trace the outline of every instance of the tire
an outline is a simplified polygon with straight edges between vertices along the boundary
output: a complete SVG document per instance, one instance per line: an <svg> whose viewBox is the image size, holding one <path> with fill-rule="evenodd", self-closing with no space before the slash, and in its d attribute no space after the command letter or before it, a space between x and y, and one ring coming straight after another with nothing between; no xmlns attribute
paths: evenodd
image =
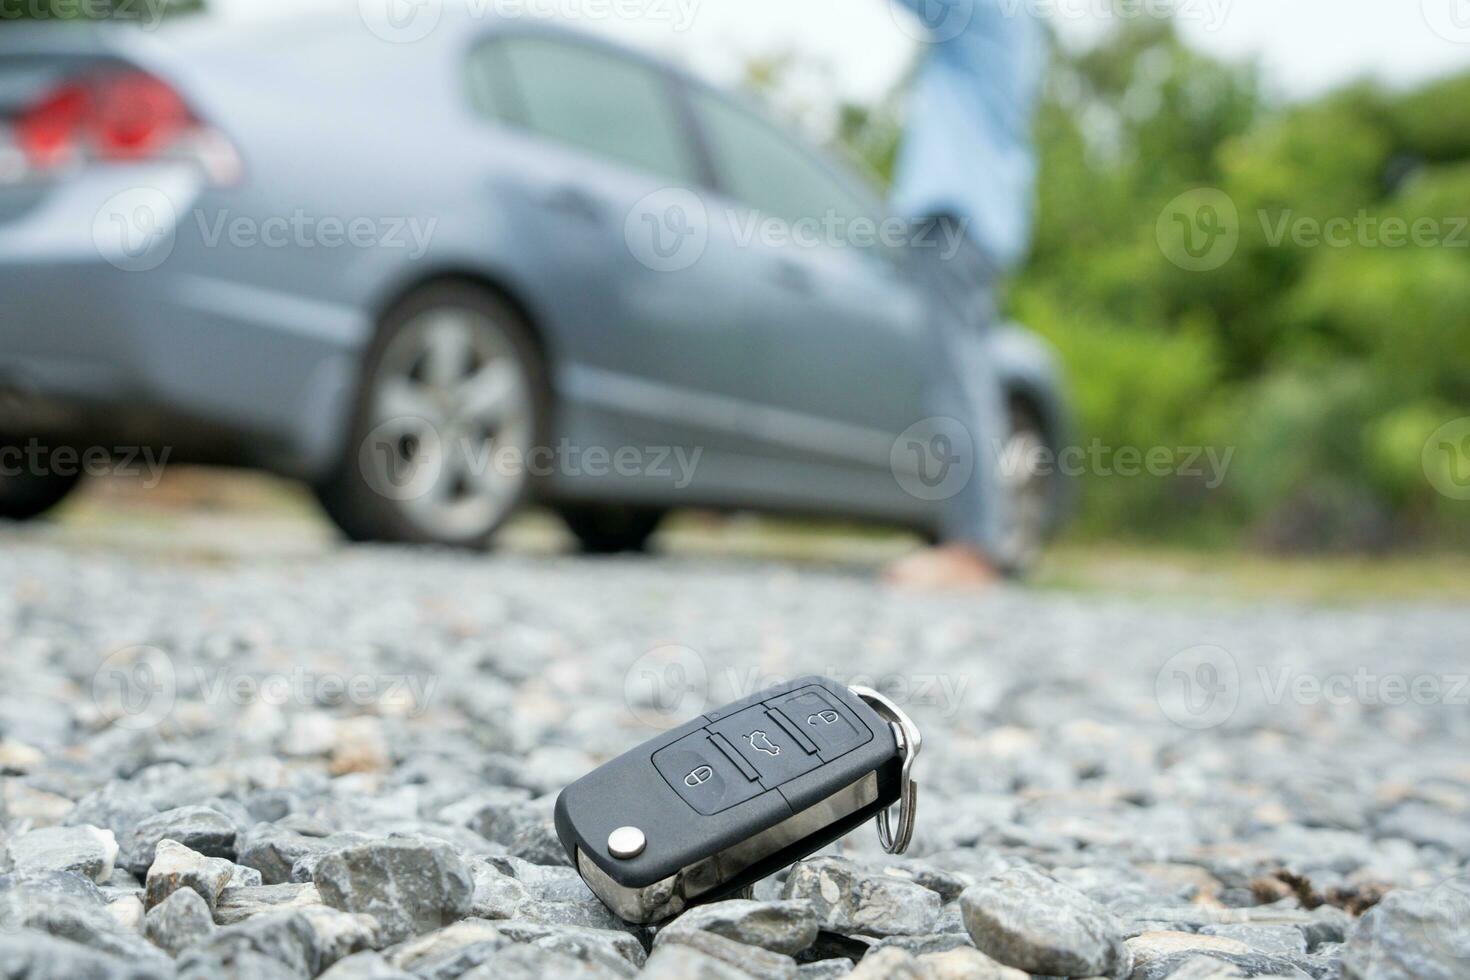
<svg viewBox="0 0 1470 980"><path fill-rule="evenodd" d="M561 516L569 529L578 540L584 554L599 555L646 552L651 538L666 514L660 509L623 506L567 505L560 509Z"/></svg>
<svg viewBox="0 0 1470 980"><path fill-rule="evenodd" d="M495 532L530 499L533 483L525 464L532 450L543 445L550 401L545 364L522 317L507 303L489 292L468 285L442 284L420 290L389 313L365 359L349 442L335 475L315 489L324 509L349 539L483 549Z"/></svg>
<svg viewBox="0 0 1470 980"><path fill-rule="evenodd" d="M24 521L39 517L62 502L81 482L81 474L59 475L50 473L40 474L22 471L14 474L0 472L0 519Z"/></svg>
<svg viewBox="0 0 1470 980"><path fill-rule="evenodd" d="M1045 471L1035 465L1043 455L1054 450L1038 415L1024 401L1012 400L1010 407L1010 432L1004 453L1001 480L1009 500L1007 511L1010 524L1001 548L1001 563L1008 574L1019 577L1033 568L1043 553L1056 525L1058 490L1055 468Z"/></svg>

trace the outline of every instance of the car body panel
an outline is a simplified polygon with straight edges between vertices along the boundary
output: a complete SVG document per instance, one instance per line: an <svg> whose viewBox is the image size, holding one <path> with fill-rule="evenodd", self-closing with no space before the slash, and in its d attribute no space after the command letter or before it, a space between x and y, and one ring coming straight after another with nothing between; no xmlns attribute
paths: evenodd
<svg viewBox="0 0 1470 980"><path fill-rule="evenodd" d="M479 45L527 32L602 48L666 74L672 86L703 86L654 60L558 28L475 20L446 25L419 45L393 45L307 18L243 36L206 23L140 30L23 28L0 41L0 117L23 50L68 65L86 59L130 62L170 82L240 153L244 179L221 185L181 163L97 167L47 186L0 187L0 388L25 395L11 422L65 437L154 436L178 449L178 457L244 463L317 482L344 458L363 357L385 312L419 286L450 278L493 288L523 312L548 363L554 410L552 439L577 446L669 448L700 456L688 483L558 472L540 489L549 498L825 512L933 527L935 506L903 494L888 465L896 435L924 416L921 333L936 308L902 257L849 248L770 248L736 242L727 222L713 221L705 256L688 269L668 274L641 265L628 245L626 219L669 182L539 137L477 112L466 90L466 62ZM168 256L146 272L124 271L97 228L109 201L140 187L168 202L165 234L149 240ZM1024 390L1060 433L1067 415L1045 346L1019 328L996 329L988 337L1002 378ZM372 247L322 245L324 221L368 218L377 236ZM712 207L741 207L709 185L701 192ZM307 97L313 111L282 111ZM267 226L284 245L262 244ZM319 240L299 238L297 219Z"/></svg>

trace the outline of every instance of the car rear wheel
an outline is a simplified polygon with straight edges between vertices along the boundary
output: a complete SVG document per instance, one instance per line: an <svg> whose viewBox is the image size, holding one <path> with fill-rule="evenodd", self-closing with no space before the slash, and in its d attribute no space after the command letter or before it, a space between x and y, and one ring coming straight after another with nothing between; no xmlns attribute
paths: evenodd
<svg viewBox="0 0 1470 980"><path fill-rule="evenodd" d="M40 516L59 504L74 490L81 480L80 474L60 475L49 472L35 472L25 469L24 462L0 467L0 519L23 521ZM0 448L9 444L0 441ZM2 454L8 457L15 453Z"/></svg>
<svg viewBox="0 0 1470 980"><path fill-rule="evenodd" d="M529 496L531 480L526 461L540 441L549 402L543 364L524 322L509 305L492 295L465 285L434 286L412 297L391 314L367 358L351 440L337 475L318 491L325 509L351 539L481 548Z"/></svg>
<svg viewBox="0 0 1470 980"><path fill-rule="evenodd" d="M563 520L579 542L585 554L603 555L646 551L650 540L665 515L661 509L626 506L582 505L564 505L560 510Z"/></svg>
<svg viewBox="0 0 1470 980"><path fill-rule="evenodd" d="M1032 568L1041 556L1055 523L1056 494L1055 471L1043 465L1050 448L1044 428L1036 414L1024 402L1013 402L1011 406L1011 429L1001 460L1001 482L1008 499L1008 527L1002 543L1002 560L1009 572L1020 575Z"/></svg>

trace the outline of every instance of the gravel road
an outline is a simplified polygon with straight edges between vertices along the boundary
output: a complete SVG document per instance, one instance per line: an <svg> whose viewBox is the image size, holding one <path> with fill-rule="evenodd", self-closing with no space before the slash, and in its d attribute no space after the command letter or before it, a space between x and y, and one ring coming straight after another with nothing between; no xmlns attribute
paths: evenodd
<svg viewBox="0 0 1470 980"><path fill-rule="evenodd" d="M859 574L707 559L490 558L369 548L195 557L76 545L45 530L0 530L0 765L4 782L0 866L0 975L11 977L611 977L1021 977L1025 976L1470 978L1470 610L1426 607L1324 608L1140 601L1005 588L981 599L896 593ZM585 771L695 712L807 672L880 687L904 703L924 732L918 835L908 857L884 858L870 827L756 890L755 898L690 913L658 932L620 927L569 870L548 823L554 793Z"/></svg>

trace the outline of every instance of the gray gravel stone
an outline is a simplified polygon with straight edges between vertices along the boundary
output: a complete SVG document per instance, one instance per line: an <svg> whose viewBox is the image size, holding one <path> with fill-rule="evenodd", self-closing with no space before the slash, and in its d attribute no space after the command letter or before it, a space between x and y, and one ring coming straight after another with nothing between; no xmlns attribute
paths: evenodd
<svg viewBox="0 0 1470 980"><path fill-rule="evenodd" d="M337 909L374 915L382 927L384 940L391 942L439 928L465 916L471 907L475 881L464 861L445 844L433 841L390 839L384 841L355 845L325 856L316 866L314 882L325 903Z"/></svg>
<svg viewBox="0 0 1470 980"><path fill-rule="evenodd" d="M206 857L182 844L166 839L156 843L156 854L147 873L144 902L145 910L155 907L180 888L189 888L198 893L212 910L220 894L231 879L234 865L224 859Z"/></svg>
<svg viewBox="0 0 1470 980"><path fill-rule="evenodd" d="M920 954L917 959L933 980L1027 980L1028 973L999 963L972 947L964 946L945 951Z"/></svg>
<svg viewBox="0 0 1470 980"><path fill-rule="evenodd" d="M640 980L750 980L750 975L722 960L684 944L673 943L656 950L648 959L647 965L639 975Z"/></svg>
<svg viewBox="0 0 1470 980"><path fill-rule="evenodd" d="M493 924L499 931L514 943L530 944L564 953L584 961L601 963L611 969L631 975L644 965L647 958L642 944L626 931L593 929L573 926L561 926L515 920Z"/></svg>
<svg viewBox="0 0 1470 980"><path fill-rule="evenodd" d="M394 967L378 953L373 951L363 951L341 959L320 975L320 980L412 980L413 975Z"/></svg>
<svg viewBox="0 0 1470 980"><path fill-rule="evenodd" d="M798 863L789 873L783 895L787 899L803 900L811 904L821 928L836 932L876 936L928 934L939 918L940 902L938 894L908 879L864 871L848 861L836 858L819 858Z"/></svg>
<svg viewBox="0 0 1470 980"><path fill-rule="evenodd" d="M1394 891L1361 919L1349 937L1342 955L1342 974L1345 980L1463 980L1470 975L1470 877L1448 881L1432 890Z"/></svg>
<svg viewBox="0 0 1470 980"><path fill-rule="evenodd" d="M1470 620L1464 608L1159 602L1001 587L980 598L897 594L848 571L668 555L658 561L300 546L288 563L253 531L243 555L211 536L206 562L180 542L73 548L74 527L0 527L0 645L23 661L0 701L0 908L9 934L62 942L123 971L171 961L145 938L141 899L150 843L170 835L208 856L238 860L213 912L220 930L179 954L183 975L200 980L297 975L301 964L263 951L267 938L219 940L237 926L298 936L318 967L360 944L387 945L376 919L328 908L312 881L331 853L400 836L439 841L473 872L467 914L491 918L508 943L472 972L637 972L648 933L615 920L567 865L548 823L555 794L568 779L646 739L646 696L627 697L628 670L650 649L672 641L694 650L711 666L705 708L749 692L754 679L826 671L842 682L860 674L907 694L926 739L916 857L883 856L868 826L835 845L854 870L825 902L818 877L801 870L756 883L763 902L809 887L835 926L797 956L799 976L834 969L879 951L930 949L968 937L957 893L1015 867L1038 867L1115 915L1129 937L1165 931L1246 942L1249 953L1170 952L1140 971L1278 972L1329 980L1349 961L1392 977L1437 961L1443 927L1415 946L1411 936L1440 918L1402 915L1390 897L1370 927L1355 918L1385 898L1465 874L1470 718L1456 705L1305 704L1265 695L1283 676L1350 677L1365 666L1415 677L1462 672ZM140 642L166 652L179 680L173 711L147 732L107 727L87 695L102 656ZM1202 732L1175 725L1158 689L1173 654L1207 641L1228 650L1237 667L1239 704L1226 724ZM300 665L313 675L431 681L430 710L418 711L395 691L363 704L294 695L282 704L210 698L207 684L293 672ZM39 828L87 826L112 832L122 851L105 885L72 871L9 870L8 847Z"/></svg>
<svg viewBox="0 0 1470 980"><path fill-rule="evenodd" d="M791 956L742 943L711 932L689 930L676 932L670 935L660 934L660 941L655 944L655 950L670 944L687 946L728 964L759 980L793 980L797 974L797 964Z"/></svg>
<svg viewBox="0 0 1470 980"><path fill-rule="evenodd" d="M22 874L53 871L75 873L104 884L112 875L119 847L112 831L84 825L76 826L43 828L30 831L10 840L7 845L9 859L15 871Z"/></svg>
<svg viewBox="0 0 1470 980"><path fill-rule="evenodd" d="M1276 954L1307 954L1308 944L1302 929L1288 925L1253 925L1230 925L1206 926L1200 930L1201 934L1240 941L1255 951Z"/></svg>
<svg viewBox="0 0 1470 980"><path fill-rule="evenodd" d="M222 925L232 925L257 915L323 905L321 897L315 885L286 883L279 885L241 886L227 886L221 892L215 904L214 913L215 921Z"/></svg>
<svg viewBox="0 0 1470 980"><path fill-rule="evenodd" d="M170 975L170 971L101 952L76 942L32 930L0 932L0 974L11 980L129 980L157 980Z"/></svg>
<svg viewBox="0 0 1470 980"><path fill-rule="evenodd" d="M1123 940L1122 927L1108 911L1079 892L1032 868L1017 868L971 886L959 899L968 929L976 947L999 962L1038 974L1070 977L1127 976L1133 964Z"/></svg>
<svg viewBox="0 0 1470 980"><path fill-rule="evenodd" d="M558 980L618 980L625 975L599 963L580 960L563 953L538 947L516 946L497 951L486 963L463 975L462 980L542 980L549 977Z"/></svg>
<svg viewBox="0 0 1470 980"><path fill-rule="evenodd" d="M755 946L790 956L806 950L816 939L818 928L816 916L811 903L803 901L763 902L732 900L697 907L684 913L660 929L655 942L693 931L709 932L751 946Z"/></svg>
<svg viewBox="0 0 1470 980"><path fill-rule="evenodd" d="M851 959L839 958L799 964L797 972L798 980L836 980L849 974L856 965Z"/></svg>
<svg viewBox="0 0 1470 980"><path fill-rule="evenodd" d="M144 934L148 939L171 956L177 956L184 949L207 938L216 928L209 908L203 897L192 889L184 888L176 891L146 913Z"/></svg>
<svg viewBox="0 0 1470 980"><path fill-rule="evenodd" d="M71 941L127 963L136 968L166 972L169 968L167 957L152 946L135 930L117 921L101 903L78 903L67 893L22 888L6 893L0 900L0 932L17 931L48 934L57 938Z"/></svg>
<svg viewBox="0 0 1470 980"><path fill-rule="evenodd" d="M124 867L137 876L145 875L154 859L154 850L159 841L166 839L175 841L205 856L234 859L235 855L236 828L229 818L217 810L202 806L185 806L154 814L136 825L125 849Z"/></svg>
<svg viewBox="0 0 1470 980"><path fill-rule="evenodd" d="M245 976L253 975L232 964L246 963L266 967L260 960L269 961L269 971L297 977L315 977L322 967L322 960L316 932L304 916L294 912L258 916L244 922L218 929L203 942L184 950L178 964L181 975L193 972L203 975L211 968L225 968L227 977L234 970Z"/></svg>
<svg viewBox="0 0 1470 980"><path fill-rule="evenodd" d="M912 954L899 948L891 947L866 957L858 963L849 976L855 980L932 980L929 970Z"/></svg>

